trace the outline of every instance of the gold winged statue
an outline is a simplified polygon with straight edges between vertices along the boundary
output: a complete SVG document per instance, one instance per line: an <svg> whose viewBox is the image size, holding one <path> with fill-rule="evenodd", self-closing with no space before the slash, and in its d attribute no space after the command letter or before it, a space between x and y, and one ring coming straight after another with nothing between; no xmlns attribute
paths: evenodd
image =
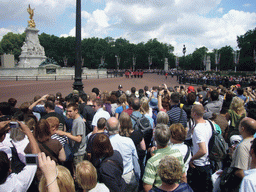
<svg viewBox="0 0 256 192"><path fill-rule="evenodd" d="M27 12L28 12L30 16L29 15L30 20L28 21L29 27L34 28L35 28L35 23L33 19L34 13L34 9L31 9L30 4L29 5L28 9L27 7Z"/></svg>

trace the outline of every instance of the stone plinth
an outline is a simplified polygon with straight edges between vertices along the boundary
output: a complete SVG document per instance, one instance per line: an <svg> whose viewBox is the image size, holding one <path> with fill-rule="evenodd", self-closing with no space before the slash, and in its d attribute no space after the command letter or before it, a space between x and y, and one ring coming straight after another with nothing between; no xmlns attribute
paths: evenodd
<svg viewBox="0 0 256 192"><path fill-rule="evenodd" d="M207 56L206 67L206 71L210 71L211 69L211 65L210 56Z"/></svg>
<svg viewBox="0 0 256 192"><path fill-rule="evenodd" d="M14 68L15 63L14 62L14 55L10 54L4 54L1 56L1 60L2 66L0 67L5 68Z"/></svg>
<svg viewBox="0 0 256 192"><path fill-rule="evenodd" d="M27 27L25 31L26 33L26 38L21 49L22 49L21 55L19 56L20 60L17 67L20 68L38 68L41 63L46 59L44 48L41 46L39 41L38 34L39 30L35 28Z"/></svg>

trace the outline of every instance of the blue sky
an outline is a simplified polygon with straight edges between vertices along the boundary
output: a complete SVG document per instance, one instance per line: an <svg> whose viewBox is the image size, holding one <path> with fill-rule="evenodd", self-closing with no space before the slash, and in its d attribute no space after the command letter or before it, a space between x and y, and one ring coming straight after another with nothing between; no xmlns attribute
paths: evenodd
<svg viewBox="0 0 256 192"><path fill-rule="evenodd" d="M82 0L82 38L95 37L104 38L108 36L115 38L123 37L133 43L146 42L152 38L156 38L161 42L173 45L175 49L173 54L182 55L182 48L184 43L187 48L187 54L192 53L195 49L203 46L207 47L210 51L215 48L219 49L224 46L229 45L236 49L236 37L256 27L256 2L252 0L239 1L235 0L154 0ZM7 32L22 33L25 29L30 16L27 12L28 3L35 9L35 14L34 19L36 24L36 28L45 33L60 36L75 36L75 22L76 0L1 0L0 5L0 40Z"/></svg>

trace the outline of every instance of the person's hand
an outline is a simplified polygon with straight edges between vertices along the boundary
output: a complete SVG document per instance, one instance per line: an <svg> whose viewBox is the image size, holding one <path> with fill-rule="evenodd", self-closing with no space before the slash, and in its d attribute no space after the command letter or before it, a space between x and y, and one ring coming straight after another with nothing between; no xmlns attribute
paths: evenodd
<svg viewBox="0 0 256 192"><path fill-rule="evenodd" d="M3 121L1 122L0 123L0 133L2 133L10 129L9 125L10 121Z"/></svg>
<svg viewBox="0 0 256 192"><path fill-rule="evenodd" d="M28 126L23 123L19 121L17 121L19 124L19 126L22 132L26 134L29 132L30 132L30 130Z"/></svg>
<svg viewBox="0 0 256 192"><path fill-rule="evenodd" d="M49 94L47 94L43 96L39 99L42 101L46 101L49 96Z"/></svg>
<svg viewBox="0 0 256 192"><path fill-rule="evenodd" d="M67 133L65 132L60 130L56 130L56 134L61 135L59 136L63 136Z"/></svg>
<svg viewBox="0 0 256 192"><path fill-rule="evenodd" d="M164 94L164 90L161 90L159 93L159 95L163 95Z"/></svg>
<svg viewBox="0 0 256 192"><path fill-rule="evenodd" d="M163 84L165 89L167 90L168 89L166 84Z"/></svg>
<svg viewBox="0 0 256 192"><path fill-rule="evenodd" d="M189 165L191 168L195 168L195 164L194 166L193 161L191 161L190 160Z"/></svg>
<svg viewBox="0 0 256 192"><path fill-rule="evenodd" d="M54 160L51 160L51 159L48 155L47 158L44 152L40 153L38 153L38 157L39 167L43 173L43 174L45 177L48 184L53 181L56 177L56 164Z"/></svg>
<svg viewBox="0 0 256 192"><path fill-rule="evenodd" d="M158 149L156 148L158 147L154 146L150 148L150 152L151 156L154 156L155 155L154 151Z"/></svg>

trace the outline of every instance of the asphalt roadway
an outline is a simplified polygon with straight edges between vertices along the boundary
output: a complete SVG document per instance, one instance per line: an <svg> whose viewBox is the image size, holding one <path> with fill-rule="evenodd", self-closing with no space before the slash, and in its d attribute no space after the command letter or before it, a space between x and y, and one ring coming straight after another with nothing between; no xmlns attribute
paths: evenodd
<svg viewBox="0 0 256 192"><path fill-rule="evenodd" d="M17 99L18 103L17 103L16 107L19 107L23 102L32 101L35 95L39 95L42 96L46 94L56 94L56 92L61 92L64 97L68 95L73 90L73 86L74 80L64 80L50 81L46 80L34 81L23 80L19 81L12 81L2 80L0 83L0 94L1 92L0 102L7 101L10 97ZM150 74L144 74L143 78L125 78L125 76L121 77L113 78L91 79L86 79L82 81L84 86L84 92L87 93L91 92L92 88L96 87L103 91L111 91L118 90L118 85L121 84L124 91L129 90L133 87L136 87L136 89L143 89L146 85L150 88L154 86L162 86L162 84L166 83L168 87L173 87L180 84L176 80L176 76L173 77L169 76L166 80L164 75Z"/></svg>

